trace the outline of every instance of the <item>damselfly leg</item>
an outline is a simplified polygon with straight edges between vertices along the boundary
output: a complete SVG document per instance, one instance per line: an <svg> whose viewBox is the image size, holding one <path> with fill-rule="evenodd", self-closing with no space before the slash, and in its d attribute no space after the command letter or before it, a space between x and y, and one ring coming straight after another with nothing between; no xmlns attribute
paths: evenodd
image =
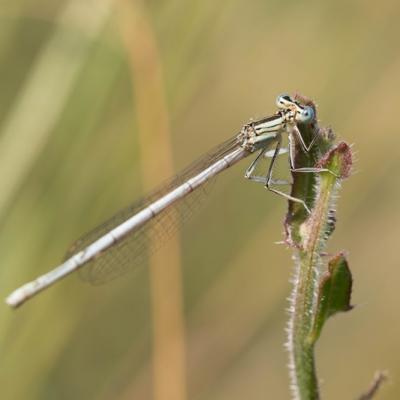
<svg viewBox="0 0 400 400"><path fill-rule="evenodd" d="M280 190L274 188L273 185L285 185L290 183L286 181L272 178L273 171L276 160L281 151L282 137L280 133L276 138L276 144L267 172L265 176L253 175L254 170L268 150L267 148L263 148L256 158L251 164L247 170L246 169L245 178L256 182L263 183L268 190L287 199L288 200L302 204L308 213L310 213L310 209L303 200L292 196ZM289 155L291 152L289 147L289 149Z"/></svg>
<svg viewBox="0 0 400 400"><path fill-rule="evenodd" d="M309 167L296 168L294 159L296 158L294 154L295 150L295 140L294 135L298 139L301 148L303 152L308 153L317 140L319 135L316 133L308 146L306 145L303 137L300 131L296 125L294 125L291 132L289 134L289 157L290 171L292 172L315 173L328 172L337 177L337 175L327 168Z"/></svg>

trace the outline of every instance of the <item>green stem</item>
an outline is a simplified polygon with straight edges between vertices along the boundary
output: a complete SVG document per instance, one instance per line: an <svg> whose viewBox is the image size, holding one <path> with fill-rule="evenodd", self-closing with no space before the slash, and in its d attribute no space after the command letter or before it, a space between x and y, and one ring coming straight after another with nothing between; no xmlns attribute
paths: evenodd
<svg viewBox="0 0 400 400"><path fill-rule="evenodd" d="M351 160L349 147L343 143L333 147L331 131L324 131L330 134L323 137L323 132L315 124L308 126L299 127L303 137L310 138L319 132L321 139L311 152L307 154L301 153L298 149L295 160L297 167L314 167L327 168L330 172L322 172L317 174L294 173L291 195L297 198L305 199L308 205L312 207L311 215L307 215L296 203L290 203L286 223L287 242L295 249L296 268L294 278L294 287L290 301L290 319L288 329L288 347L290 358L290 367L293 397L297 400L316 400L320 398L315 364L314 349L319 332L315 327L318 317L318 307L320 295L320 275L323 271L324 265L321 255L326 250L326 242L334 227L333 208L338 179L348 176Z"/></svg>
<svg viewBox="0 0 400 400"><path fill-rule="evenodd" d="M308 341L308 337L313 323L312 314L314 291L315 277L315 273L312 268L313 264L307 254L300 254L299 259L297 275L295 278L295 286L292 298L291 311L291 319L289 325L289 342L290 362L293 394L296 399L319 399L319 394L318 385L315 367L314 350L314 344Z"/></svg>
<svg viewBox="0 0 400 400"><path fill-rule="evenodd" d="M329 216L332 206L337 178L332 174L328 172L320 174L316 192L316 197L312 213L299 227L300 240L297 244L296 257L298 259L294 291L292 296L290 329L289 336L289 348L291 355L292 378L295 398L303 400L314 400L319 399L319 391L315 366L314 349L314 341L312 335L315 318L316 303L319 286L319 278L322 262L320 254L325 249L329 222Z"/></svg>

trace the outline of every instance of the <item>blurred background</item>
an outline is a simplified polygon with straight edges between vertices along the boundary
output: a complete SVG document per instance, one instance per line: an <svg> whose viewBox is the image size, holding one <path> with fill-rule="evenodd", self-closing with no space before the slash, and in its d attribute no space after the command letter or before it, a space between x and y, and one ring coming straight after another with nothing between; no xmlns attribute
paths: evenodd
<svg viewBox="0 0 400 400"><path fill-rule="evenodd" d="M400 344L398 243L400 218L398 172L400 137L397 107L400 103L399 1L299 1L125 0L19 0L0 2L0 292L3 299L11 290L56 266L75 239L219 143L235 134L246 121L275 112L274 97L283 92L299 92L317 101L321 125L332 125L339 138L353 144L357 157L354 175L344 183L338 203L338 225L328 250L333 253L346 248L354 277L353 302L356 308L329 321L317 346L317 362L323 399L351 399L365 391L377 369L389 370L390 378L379 394L378 399L400 399ZM289 399L285 328L292 267L291 250L274 243L282 239L286 202L242 178L248 159L219 176L202 209L140 269L108 284L95 287L83 284L77 276L71 276L15 311L0 305L0 383L2 399L196 399Z"/></svg>

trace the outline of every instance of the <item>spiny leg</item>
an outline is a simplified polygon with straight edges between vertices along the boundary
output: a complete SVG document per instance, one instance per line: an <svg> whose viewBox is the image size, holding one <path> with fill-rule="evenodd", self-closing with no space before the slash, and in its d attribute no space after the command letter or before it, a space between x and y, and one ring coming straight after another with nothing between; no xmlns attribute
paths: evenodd
<svg viewBox="0 0 400 400"><path fill-rule="evenodd" d="M273 149L273 154L272 156L266 155L271 151L266 149L268 149L268 147L264 147L257 156L247 169L245 173L245 178L250 180L253 181L266 185L267 181L267 180L266 176L253 175L253 173L256 167L260 162L263 156L264 157L274 157L275 153L275 149ZM285 180L271 180L271 183L277 185L288 185L291 183Z"/></svg>
<svg viewBox="0 0 400 400"><path fill-rule="evenodd" d="M292 131L297 137L304 152L307 153L308 153L316 141L318 137L318 133L314 133L313 137L311 141L308 146L307 146L301 133L296 124L294 124L292 128Z"/></svg>
<svg viewBox="0 0 400 400"><path fill-rule="evenodd" d="M280 195L288 200L302 204L307 212L310 214L311 212L310 210L304 201L304 200L294 197L286 193L276 189L270 186L274 183L274 182L272 178L273 168L277 157L280 151L281 144L281 140L280 138L275 149L275 151L270 163L267 174L265 187L269 190L276 194Z"/></svg>
<svg viewBox="0 0 400 400"><path fill-rule="evenodd" d="M267 149L267 147L263 147L260 152L247 169L245 173L245 178L251 180L255 180L255 178L259 178L257 176L253 176L252 174L258 163L259 163L260 159L266 151Z"/></svg>
<svg viewBox="0 0 400 400"><path fill-rule="evenodd" d="M308 207L303 200L293 197L288 194L271 187L271 185L276 184L289 184L289 182L281 180L275 180L272 178L273 168L277 157L280 153L281 145L281 136L277 140L277 144L274 151L266 176L260 176L252 175L256 166L260 161L261 157L267 152L266 148L263 148L249 167L246 171L245 178L256 182L263 183L267 189L274 193L279 195L289 200L302 204L308 213L311 213Z"/></svg>
<svg viewBox="0 0 400 400"><path fill-rule="evenodd" d="M291 172L311 173L315 173L328 172L337 177L339 176L327 168L310 167L306 167L296 168L294 161L294 154L295 146L291 137L291 135L289 132L289 156L290 168ZM308 147L306 145L300 131L295 124L291 132L294 132L299 140L302 150L306 153L308 153L318 137L318 134L315 134L310 143Z"/></svg>

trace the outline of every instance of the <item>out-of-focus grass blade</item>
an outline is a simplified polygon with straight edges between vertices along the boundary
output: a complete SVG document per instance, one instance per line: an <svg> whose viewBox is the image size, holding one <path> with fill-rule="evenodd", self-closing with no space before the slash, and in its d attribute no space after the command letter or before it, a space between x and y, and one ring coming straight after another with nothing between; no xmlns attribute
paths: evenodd
<svg viewBox="0 0 400 400"><path fill-rule="evenodd" d="M86 59L88 47L99 34L107 21L110 13L111 1L107 0L83 2L76 0L67 3L58 20L59 27L43 48L32 67L26 84L23 88L16 103L2 127L0 138L0 179L2 186L0 193L0 219L16 192L23 182L44 146L67 100L79 72Z"/></svg>

